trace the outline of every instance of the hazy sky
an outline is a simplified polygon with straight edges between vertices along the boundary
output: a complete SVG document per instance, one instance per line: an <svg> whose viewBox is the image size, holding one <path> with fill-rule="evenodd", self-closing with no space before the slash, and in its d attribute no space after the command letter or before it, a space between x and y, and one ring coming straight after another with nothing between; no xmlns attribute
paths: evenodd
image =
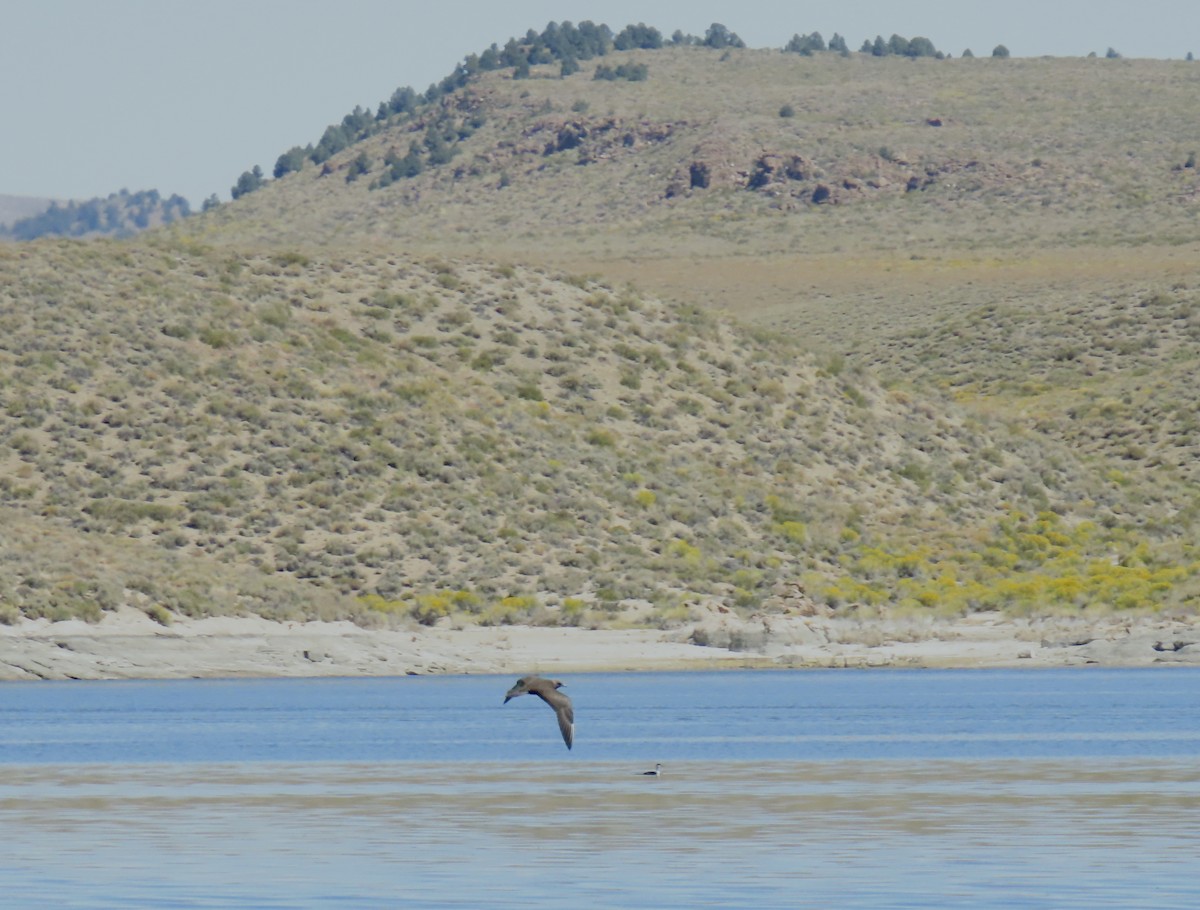
<svg viewBox="0 0 1200 910"><path fill-rule="evenodd" d="M86 199L124 189L183 194L195 208L214 191L224 200L240 173L258 163L268 175L282 151L318 140L325 127L360 104L373 110L400 85L422 90L447 75L464 56L555 21L607 23L615 31L634 21L702 36L711 22L721 22L753 47L780 47L795 33L842 34L853 49L877 35L923 36L954 57L967 48L982 57L1002 42L1014 56L1081 56L1113 47L1126 57L1184 58L1190 50L1200 55L1200 3L1195 0L830 0L639 0L509 0L505 2L434 0L13 0L0 14L0 194Z"/></svg>

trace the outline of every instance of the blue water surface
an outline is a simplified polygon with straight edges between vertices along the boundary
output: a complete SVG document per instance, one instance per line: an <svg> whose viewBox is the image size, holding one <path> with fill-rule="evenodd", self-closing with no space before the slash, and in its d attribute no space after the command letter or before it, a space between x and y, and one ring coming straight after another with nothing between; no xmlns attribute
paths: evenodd
<svg viewBox="0 0 1200 910"><path fill-rule="evenodd" d="M1181 756L1200 753L1200 669L1074 669L1056 670L842 670L576 674L564 679L576 711L575 760L612 760L645 755L660 760L800 760ZM0 687L0 763L304 761L521 761L564 753L550 709L530 695L501 705L511 677L449 676L367 679L207 680L7 683Z"/></svg>
<svg viewBox="0 0 1200 910"><path fill-rule="evenodd" d="M513 677L0 683L0 907L81 910L185 908L328 910L391 908L799 908L1051 910L1195 910L1200 895L1200 669L1173 668L996 671L868 670L575 674L562 678L577 708L575 748L567 751L548 706L529 696L501 704ZM662 777L641 775L660 761Z"/></svg>

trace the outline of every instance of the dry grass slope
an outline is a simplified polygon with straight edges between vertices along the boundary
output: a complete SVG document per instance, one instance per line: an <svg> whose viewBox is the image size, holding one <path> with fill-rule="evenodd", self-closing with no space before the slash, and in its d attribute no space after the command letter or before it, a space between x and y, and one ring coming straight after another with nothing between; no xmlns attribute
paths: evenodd
<svg viewBox="0 0 1200 910"><path fill-rule="evenodd" d="M10 524L33 518L6 576L8 602L29 615L95 610L127 599L182 614L251 609L274 615L416 616L429 622L454 609L486 621L598 621L624 601L647 602L654 623L680 619L698 597L751 608L803 581L817 593L876 553L871 576L912 574L903 562L918 546L929 564L993 544L998 516L1047 510L1121 529L1133 527L1117 485L1096 483L1066 454L968 418L948 401L932 405L833 364L822 369L785 342L745 331L701 312L584 280L510 267L382 255L239 254L151 240L137 243L41 244L4 255L4 492ZM1156 545L1122 531L1091 540L1084 550L1117 547L1153 562ZM81 562L76 537L101 556Z"/></svg>
<svg viewBox="0 0 1200 910"><path fill-rule="evenodd" d="M644 62L650 70L646 82L595 81L591 65L562 80L556 66L536 67L531 79L513 80L507 71L490 72L431 111L342 152L325 170L310 166L192 226L209 237L295 244L354 238L357 242L402 242L422 249L466 255L483 246L493 255L579 256L600 259L746 254L916 252L1192 241L1200 198L1200 175L1183 165L1196 150L1193 98L1200 85L1200 68L1183 61L1068 59L916 59L827 54L807 57L770 50L683 48L615 53L612 60ZM485 120L450 163L373 191L389 150L403 154L436 117L474 118ZM351 162L365 154L369 173L348 183ZM702 165L708 187L692 186L692 165ZM827 189L822 205L812 202L818 186ZM792 105L795 117L778 116L784 104Z"/></svg>
<svg viewBox="0 0 1200 910"><path fill-rule="evenodd" d="M386 156L424 133L424 119L400 124L333 159L328 174L311 167L182 225L128 242L40 243L0 251L0 497L4 556L0 617L85 615L130 602L159 618L240 610L273 616L435 621L673 624L701 601L729 608L941 612L1158 608L1193 612L1200 589L1194 449L1196 267L1174 255L1195 232L1195 169L1181 169L1199 69L1149 61L884 60L682 48L625 55L650 67L646 83L593 82L590 67L572 77L487 75L427 116L484 117L450 163L373 190ZM365 151L368 172L350 181L351 163Z"/></svg>

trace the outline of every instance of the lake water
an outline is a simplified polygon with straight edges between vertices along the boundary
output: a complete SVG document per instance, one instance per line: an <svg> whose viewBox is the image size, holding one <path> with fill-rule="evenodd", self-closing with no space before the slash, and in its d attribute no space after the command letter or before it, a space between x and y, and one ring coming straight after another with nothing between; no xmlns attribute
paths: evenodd
<svg viewBox="0 0 1200 910"><path fill-rule="evenodd" d="M393 679L25 683L0 684L0 906L75 908L560 908L565 907L1200 908L1200 669L1116 670L1080 669L1051 671L773 671L661 674L576 674L564 679L576 709L575 749L566 750L549 708L531 696L500 704L514 677L414 677ZM665 766L660 779L639 774L657 762Z"/></svg>

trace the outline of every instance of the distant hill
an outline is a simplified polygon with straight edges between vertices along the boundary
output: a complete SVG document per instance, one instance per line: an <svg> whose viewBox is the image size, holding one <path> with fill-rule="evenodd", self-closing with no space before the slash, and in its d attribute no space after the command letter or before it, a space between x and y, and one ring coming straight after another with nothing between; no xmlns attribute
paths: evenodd
<svg viewBox="0 0 1200 910"><path fill-rule="evenodd" d="M98 197L84 202L71 201L64 204L55 201L36 213L18 218L0 229L0 238L27 241L46 236L85 237L107 236L124 237L186 217L191 213L189 203L182 196L172 195L164 200L155 189L133 193L123 189L103 199Z"/></svg>
<svg viewBox="0 0 1200 910"><path fill-rule="evenodd" d="M6 195L0 194L0 228L7 226L18 220L41 214L47 210L57 200L46 198Z"/></svg>

